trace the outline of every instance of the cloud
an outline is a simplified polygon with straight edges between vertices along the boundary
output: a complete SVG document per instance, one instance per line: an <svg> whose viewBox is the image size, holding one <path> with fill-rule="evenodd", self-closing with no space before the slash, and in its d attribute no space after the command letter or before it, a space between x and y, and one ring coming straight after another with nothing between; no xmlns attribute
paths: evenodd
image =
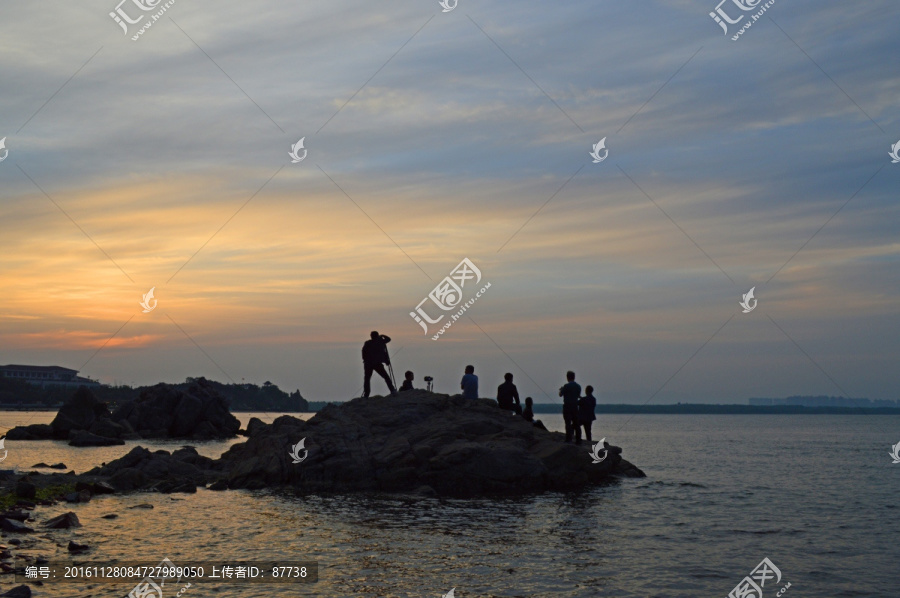
<svg viewBox="0 0 900 598"><path fill-rule="evenodd" d="M127 320L127 327L91 362L89 374L151 381L220 372L167 317L175 321L232 376L255 375L326 398L346 398L357 375L358 345L372 327L391 331L409 363L452 381L461 363L477 360L485 373L515 368L498 346L522 366L523 390L552 389L566 362L600 373L604 386L631 400L650 395L735 312L741 293L756 285L762 313L770 314L854 394L889 398L898 380L883 365L896 357L897 234L896 169L885 165L887 150L900 136L895 108L900 82L890 62L899 50L891 18L899 9L885 0L852 7L806 2L779 3L737 43L723 37L704 2L573 3L503 2L440 14L437 4L343 2L312 5L178 3L135 43L107 16L115 4L96 1L41 10L7 8L0 30L0 131L12 153L0 167L0 281L5 357L83 361ZM802 384L831 395L837 391L764 316L735 321L673 383L679 393L700 400L800 393ZM464 256L477 262L494 286L472 317L436 342L425 339L408 312ZM308 160L290 165L287 150L305 135ZM154 285L160 308L144 315L136 302ZM587 152L603 136L611 158L591 165ZM785 350L801 360L785 369ZM872 359L855 360L861 346Z"/></svg>

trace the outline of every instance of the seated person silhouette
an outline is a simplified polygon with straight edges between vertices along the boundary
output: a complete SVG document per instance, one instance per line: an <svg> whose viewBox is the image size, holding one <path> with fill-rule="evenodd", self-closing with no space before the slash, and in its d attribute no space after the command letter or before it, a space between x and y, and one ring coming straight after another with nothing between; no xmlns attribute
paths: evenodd
<svg viewBox="0 0 900 598"><path fill-rule="evenodd" d="M414 373L411 371L405 371L405 378L399 390L401 392L412 390L414 390L412 383L414 379Z"/></svg>

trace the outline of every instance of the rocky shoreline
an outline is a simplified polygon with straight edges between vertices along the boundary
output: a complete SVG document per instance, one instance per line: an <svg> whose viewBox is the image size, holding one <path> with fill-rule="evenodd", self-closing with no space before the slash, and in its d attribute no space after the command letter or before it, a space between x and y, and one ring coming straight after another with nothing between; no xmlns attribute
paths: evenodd
<svg viewBox="0 0 900 598"><path fill-rule="evenodd" d="M171 438L198 440L211 440L235 437L240 427L240 421L230 413L227 400L205 379L197 378L185 391L172 385L161 383L142 391L138 399L124 404L112 412L87 387L81 387L62 406L51 424L36 424L14 428L6 435L8 440L68 440L71 446L104 446L123 445L125 440Z"/></svg>
<svg viewBox="0 0 900 598"><path fill-rule="evenodd" d="M123 457L81 474L33 471L22 476L0 471L0 574L37 563L35 555L16 558L8 544L18 547L39 529L45 535L81 525L74 511L40 524L39 507L63 501L74 504L87 502L100 495L142 492L195 493L199 487L211 490L282 488L301 493L342 493L359 492L396 493L424 497L474 497L492 495L516 496L553 491L577 491L623 477L644 477L644 472L621 457L622 449L606 444L600 462L592 456L590 445L565 444L563 434L546 431L499 407L490 399L474 400L413 390L396 396L358 399L325 408L307 421L284 415L268 425L255 418L247 424L247 442L234 445L218 459L205 458L189 445L172 452L135 447ZM104 419L105 405L97 406L83 393L64 406L54 423L62 417L88 427L73 431L94 434L96 421ZM66 549L74 555L90 551L90 546L74 542ZM34 468L59 469L64 463L51 466L41 463ZM70 441L77 439L70 426L65 432ZM50 425L56 435L67 428Z"/></svg>

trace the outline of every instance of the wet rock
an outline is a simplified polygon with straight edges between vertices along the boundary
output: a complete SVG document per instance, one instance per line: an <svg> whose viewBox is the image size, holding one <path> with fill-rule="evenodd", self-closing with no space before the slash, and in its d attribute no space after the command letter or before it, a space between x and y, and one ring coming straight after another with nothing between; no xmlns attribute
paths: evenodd
<svg viewBox="0 0 900 598"><path fill-rule="evenodd" d="M132 468L127 468L116 472L109 478L109 482L117 491L124 492L130 492L141 488L146 484L147 480L146 476L139 470Z"/></svg>
<svg viewBox="0 0 900 598"><path fill-rule="evenodd" d="M58 463L53 465L49 465L45 463L41 462L30 467L37 469L40 468L63 470L67 469L67 466L63 463Z"/></svg>
<svg viewBox="0 0 900 598"><path fill-rule="evenodd" d="M116 514L108 514L104 515L100 518L107 519L114 519L118 518L118 515Z"/></svg>
<svg viewBox="0 0 900 598"><path fill-rule="evenodd" d="M22 534L27 533L33 533L34 530L23 523L13 519L4 519L0 519L0 529L6 532Z"/></svg>
<svg viewBox="0 0 900 598"><path fill-rule="evenodd" d="M88 503L91 499L91 493L87 490L82 490L77 492L67 494L63 497L65 501L71 503Z"/></svg>
<svg viewBox="0 0 900 598"><path fill-rule="evenodd" d="M32 592L29 586L25 585L21 585L11 589L3 594L0 594L0 598L32 598Z"/></svg>
<svg viewBox="0 0 900 598"><path fill-rule="evenodd" d="M36 495L36 485L28 478L26 477L19 480L16 485L15 490L16 496L28 499L34 499Z"/></svg>
<svg viewBox="0 0 900 598"><path fill-rule="evenodd" d="M125 445L124 439L116 438L111 438L102 436L83 430L74 430L69 433L69 445L79 447L93 447L104 446Z"/></svg>
<svg viewBox="0 0 900 598"><path fill-rule="evenodd" d="M154 486L154 489L161 493L196 493L197 489L196 485L190 482L169 480L165 480Z"/></svg>
<svg viewBox="0 0 900 598"><path fill-rule="evenodd" d="M228 490L228 484L226 480L221 479L214 482L210 485L208 487L209 490L215 491Z"/></svg>
<svg viewBox="0 0 900 598"><path fill-rule="evenodd" d="M72 553L77 553L84 552L90 549L90 546L85 544L80 544L70 540L70 541L67 547L68 551Z"/></svg>
<svg viewBox="0 0 900 598"><path fill-rule="evenodd" d="M127 508L131 509L153 509L154 505L148 503L145 503L137 505L129 507Z"/></svg>
<svg viewBox="0 0 900 598"><path fill-rule="evenodd" d="M11 519L24 522L26 520L30 517L30 514L24 511L12 509L4 512L0 513L0 517Z"/></svg>
<svg viewBox="0 0 900 598"><path fill-rule="evenodd" d="M204 485L222 477L223 465L209 458L199 455L194 447L183 447L171 453L161 450L152 452L142 447L136 447L123 457L101 467L90 470L84 476L89 479L108 480L109 484L118 491L125 492L137 490L156 490L162 492L195 492L197 486Z"/></svg>
<svg viewBox="0 0 900 598"><path fill-rule="evenodd" d="M82 526L77 516L74 512L68 512L53 518L44 523L42 526L53 529L68 529L74 527L82 527Z"/></svg>
<svg viewBox="0 0 900 598"><path fill-rule="evenodd" d="M115 493L115 489L108 483L101 481L92 484L90 490L93 495L102 495L111 494Z"/></svg>

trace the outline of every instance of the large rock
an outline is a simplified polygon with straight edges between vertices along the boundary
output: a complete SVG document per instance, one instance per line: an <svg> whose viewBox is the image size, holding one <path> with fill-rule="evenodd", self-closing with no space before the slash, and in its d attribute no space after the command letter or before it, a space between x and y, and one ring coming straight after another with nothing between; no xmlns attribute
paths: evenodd
<svg viewBox="0 0 900 598"><path fill-rule="evenodd" d="M126 432L125 427L105 417L104 418L100 418L93 422L88 431L93 434L103 437L121 439Z"/></svg>
<svg viewBox="0 0 900 598"><path fill-rule="evenodd" d="M39 424L13 428L8 434L9 440L22 440L69 439L72 446L104 446L124 444L121 440L147 438L187 438L199 440L211 440L235 437L240 427L239 420L230 413L227 400L205 379L199 377L185 391L164 382L142 391L139 398L120 407L113 413L85 387L80 387L62 407L50 425ZM111 442L97 438L116 440Z"/></svg>
<svg viewBox="0 0 900 598"><path fill-rule="evenodd" d="M53 430L54 437L58 439L64 439L68 437L70 432L74 430L88 430L100 418L110 418L110 413L106 404L100 401L85 387L79 387L70 399L65 402L50 425Z"/></svg>
<svg viewBox="0 0 900 598"><path fill-rule="evenodd" d="M111 415L106 404L97 399L90 390L82 386L63 404L51 424L37 424L21 427L17 427L10 430L8 437L14 440L37 440L56 439L61 440L68 439L73 432L89 431L98 436L117 438L121 437L122 433L121 427L113 423L110 419Z"/></svg>
<svg viewBox="0 0 900 598"><path fill-rule="evenodd" d="M92 469L83 476L89 479L108 479L111 487L118 491L127 492L139 490L154 490L162 492L195 492L197 486L203 486L221 477L223 466L209 458L199 455L193 447L184 447L171 453L161 450L152 452L144 447L136 447L123 457L101 467Z"/></svg>
<svg viewBox="0 0 900 598"><path fill-rule="evenodd" d="M82 525L74 512L68 512L48 520L48 521L43 524L44 527L55 529L68 529L74 527L82 527Z"/></svg>
<svg viewBox="0 0 900 598"><path fill-rule="evenodd" d="M5 532L12 533L33 533L34 530L23 523L13 519L0 519L0 529Z"/></svg>
<svg viewBox="0 0 900 598"><path fill-rule="evenodd" d="M12 429L7 434L6 439L11 440L46 440L54 438L52 427L48 424L34 424L26 426L19 426Z"/></svg>
<svg viewBox="0 0 900 598"><path fill-rule="evenodd" d="M185 390L161 383L143 391L138 399L119 408L113 413L112 418L115 422L139 434L144 438L188 438L200 440L208 440L235 437L240 427L239 420L229 412L227 400L212 387L205 379L199 378Z"/></svg>
<svg viewBox="0 0 900 598"><path fill-rule="evenodd" d="M485 494L513 494L581 488L608 480L611 476L644 475L612 449L604 461L594 464L588 447L563 443L563 435L536 428L521 417L499 409L493 400L472 400L412 390L390 398L357 399L344 404L328 406L307 422L286 415L268 425L254 425L249 441L232 447L221 459L228 469L227 480L230 488L257 488L286 485L310 492L385 491L413 491L426 485L441 495L470 496ZM301 463L295 463L290 450L303 438L307 453L300 452Z"/></svg>

